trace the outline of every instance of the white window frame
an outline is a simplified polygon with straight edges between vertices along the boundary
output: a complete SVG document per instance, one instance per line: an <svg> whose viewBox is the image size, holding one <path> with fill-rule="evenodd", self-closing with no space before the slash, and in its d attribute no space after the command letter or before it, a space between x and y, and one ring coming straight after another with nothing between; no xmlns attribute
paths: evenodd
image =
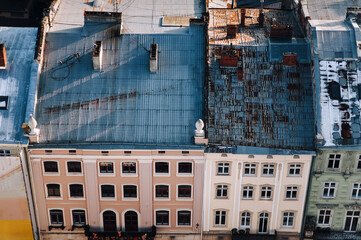
<svg viewBox="0 0 361 240"><path fill-rule="evenodd" d="M138 166L138 162L133 160L128 160L130 161L125 160L123 161L121 161L120 164L120 175L124 177L138 177L138 170L139 172ZM136 166L136 173L123 173L123 163L134 163L136 164L135 168Z"/></svg>
<svg viewBox="0 0 361 240"><path fill-rule="evenodd" d="M99 196L100 200L109 201L113 201L117 200L117 192L116 185L112 183L101 183L103 184L99 184ZM104 185L112 185L114 188L114 196L113 198L109 197L102 197L102 193L101 186L103 186Z"/></svg>
<svg viewBox="0 0 361 240"><path fill-rule="evenodd" d="M65 161L66 169L66 175L69 176L83 176L83 170L84 172L83 164L81 160L67 160ZM80 174L79 172L69 172L68 166L68 162L80 162L81 170Z"/></svg>
<svg viewBox="0 0 361 240"><path fill-rule="evenodd" d="M171 210L169 209L154 209L154 225L157 227L164 228L162 227L167 228L171 227ZM156 216L157 211L168 211L168 225L157 225L157 223L156 219L157 215Z"/></svg>
<svg viewBox="0 0 361 240"><path fill-rule="evenodd" d="M69 200L85 200L85 190L84 183L81 183L75 182L73 183L69 183L68 186L68 196ZM71 197L70 192L70 185L72 185L75 184L82 185L83 187L83 197Z"/></svg>
<svg viewBox="0 0 361 240"><path fill-rule="evenodd" d="M271 177L275 176L275 171L276 169L275 164L263 164L262 169L262 176L267 177ZM269 174L269 173L272 168L273 172L272 174ZM264 173L264 170L267 170L267 174Z"/></svg>
<svg viewBox="0 0 361 240"><path fill-rule="evenodd" d="M298 186L286 186L285 199L286 200L297 200L298 198ZM290 197L287 197L287 193L290 192ZM293 197L293 193L296 192L296 197Z"/></svg>
<svg viewBox="0 0 361 240"><path fill-rule="evenodd" d="M255 188L255 187L250 185L246 185L242 187L242 199L246 200L250 200L254 198ZM246 188L247 193L247 197L244 197L244 194L243 194L245 190L246 187L247 189ZM252 193L252 197L249 197L249 192L251 191ZM251 190L249 189L252 188Z"/></svg>
<svg viewBox="0 0 361 240"><path fill-rule="evenodd" d="M255 163L245 163L244 166L244 176L250 177L248 176L254 177L252 176L257 176L257 164ZM249 171L249 173L246 173L247 168ZM250 173L252 172L253 169L254 171L254 173Z"/></svg>
<svg viewBox="0 0 361 240"><path fill-rule="evenodd" d="M42 160L43 174L45 176L60 176L60 169L59 160L45 159L47 160ZM47 162L56 162L57 164L58 172L45 172L45 165L44 163Z"/></svg>
<svg viewBox="0 0 361 240"><path fill-rule="evenodd" d="M320 208L322 209L318 209L317 220L316 225L320 227L329 227L331 226L333 213L333 209L329 208ZM321 223L320 225L319 220L321 215L321 211L325 211L325 214L323 214L323 223ZM324 223L325 221L325 217L328 216L329 216L329 223L327 224ZM330 211L330 215L326 214L326 211Z"/></svg>
<svg viewBox="0 0 361 240"><path fill-rule="evenodd" d="M302 168L303 168L302 164L298 163L290 163L288 166L288 176L291 177L301 177L302 175ZM294 173L292 175L291 173L291 169L293 169ZM299 174L296 173L299 168Z"/></svg>
<svg viewBox="0 0 361 240"><path fill-rule="evenodd" d="M344 226L343 228L344 232L357 232L359 230L360 226L361 210L357 209L354 210L350 209L346 209L344 222ZM354 218L354 212L358 212L356 211L360 212L360 215L358 217L356 229L355 231L347 231L345 230L347 217L350 215L347 215L347 212L349 211L353 212L352 218L353 216ZM351 225L349 226L352 226L352 222Z"/></svg>
<svg viewBox="0 0 361 240"><path fill-rule="evenodd" d="M48 208L48 220L49 226L64 226L65 228L66 224L66 221L64 212L64 208ZM50 211L53 210L60 210L62 211L63 219L63 225L58 225L60 224L53 225L51 222L51 218Z"/></svg>
<svg viewBox="0 0 361 240"><path fill-rule="evenodd" d="M112 177L116 176L116 166L114 161L102 160L101 160L97 162L98 168L98 176L105 177ZM113 165L113 173L101 173L100 170L100 163L112 163Z"/></svg>
<svg viewBox="0 0 361 240"><path fill-rule="evenodd" d="M70 208L70 215L71 221L71 225L74 226L73 217L73 211L80 210L85 212L85 225L89 224L88 223L87 214L87 212L85 208ZM81 226L79 225L74 225L77 226Z"/></svg>
<svg viewBox="0 0 361 240"><path fill-rule="evenodd" d="M49 183L45 183L45 187L46 199L49 200L63 200L62 185L61 183L53 182L47 182ZM59 188L60 192L60 197L50 196L48 196L48 189L47 185L49 184L58 184L60 189Z"/></svg>
<svg viewBox="0 0 361 240"><path fill-rule="evenodd" d="M158 184L154 184L154 190L153 188L154 194L154 198L152 198L156 201L170 201L171 197L171 185L166 183L156 183ZM164 185L168 186L168 198L160 197L156 197L156 186L160 186L158 185Z"/></svg>
<svg viewBox="0 0 361 240"><path fill-rule="evenodd" d="M357 200L361 199L361 196L359 197L357 196L361 195L361 187L361 183L357 182L356 183L352 183L351 198L349 198L353 200ZM353 191L356 190L356 197L353 197ZM357 188L355 188L355 185L357 185Z"/></svg>
<svg viewBox="0 0 361 240"><path fill-rule="evenodd" d="M231 167L231 163L229 162L225 162L221 161L223 162L216 162L216 175L223 176L229 176L232 174L230 173ZM222 172L220 172L218 171L221 164L224 165L220 167L222 167ZM225 168L228 168L228 173L224 173ZM228 166L225 166L225 164L228 164Z"/></svg>
<svg viewBox="0 0 361 240"><path fill-rule="evenodd" d="M326 169L330 170L334 170L339 171L341 169L342 159L342 154L340 153L332 153L328 154ZM330 169L329 164L329 163L332 159L333 163L332 165L334 166L336 161L340 161L339 162L338 168L332 167ZM333 155L335 156L331 158L331 155ZM336 157L339 156L339 158Z"/></svg>
<svg viewBox="0 0 361 240"><path fill-rule="evenodd" d="M157 160L153 162L153 176L162 177L169 177L171 174L171 163L170 161L162 160ZM156 163L160 163L158 162L164 162L168 163L168 173L156 173Z"/></svg>
<svg viewBox="0 0 361 240"><path fill-rule="evenodd" d="M273 187L271 186L261 186L261 189L260 200L272 200L273 198ZM262 197L263 188L267 188L263 190L266 192L265 193L265 197ZM267 195L269 194L267 194L270 190L270 196L268 199Z"/></svg>
<svg viewBox="0 0 361 240"><path fill-rule="evenodd" d="M229 197L230 188L229 184L225 184L221 183L215 185L216 187L215 195L216 199L228 199ZM222 186L220 188L221 192L221 196L218 196L218 186ZM224 192L225 190L227 194L224 197Z"/></svg>
<svg viewBox="0 0 361 240"><path fill-rule="evenodd" d="M336 197L337 183L335 182L324 182L322 190L322 198L327 199L334 199ZM324 196L324 191L326 187L326 184L329 184L328 191L328 192L327 196ZM330 192L330 189L334 188L332 189L334 189L334 193L333 196L329 196ZM331 187L331 184L335 184L335 186L333 187Z"/></svg>
<svg viewBox="0 0 361 240"><path fill-rule="evenodd" d="M180 183L182 184L177 184L176 193L176 200L183 201L192 201L193 199L193 184L185 183ZM184 186L182 185L186 185L191 187L191 197L179 197L178 194L179 186Z"/></svg>
<svg viewBox="0 0 361 240"><path fill-rule="evenodd" d="M176 212L176 227L184 227L188 228L192 227L193 215L192 209L177 209ZM179 225L178 222L178 212L180 211L189 211L191 215L190 218L190 225Z"/></svg>
<svg viewBox="0 0 361 240"><path fill-rule="evenodd" d="M193 176L194 168L194 163L191 161L178 161L176 165L177 165L177 169L176 176L183 177L191 177ZM191 173L179 173L179 164L182 163L190 163L192 164L191 169Z"/></svg>
<svg viewBox="0 0 361 240"><path fill-rule="evenodd" d="M245 212L241 212L240 227L240 228L244 228L248 229L246 228L250 229L252 219L252 215L251 212L247 211L243 211ZM243 219L247 219L248 217L249 219L249 225L242 225L242 221ZM249 217L248 215L244 216L242 215L244 214L249 214ZM247 222L246 220L244 221Z"/></svg>
<svg viewBox="0 0 361 240"><path fill-rule="evenodd" d="M227 225L227 210L223 209L217 209L215 210L214 211L214 227L226 227ZM219 223L216 222L217 212L220 212L219 219ZM225 219L225 223L223 225L221 220L222 218L224 212Z"/></svg>
<svg viewBox="0 0 361 240"><path fill-rule="evenodd" d="M139 199L139 188L137 184L123 184L121 185L122 195L122 200L127 201L138 201ZM136 198L132 197L125 197L124 194L124 186L136 186L137 197Z"/></svg>
<svg viewBox="0 0 361 240"><path fill-rule="evenodd" d="M281 219L282 223L281 224L282 228L293 228L295 226L295 222L296 218L295 219L296 213L297 212L290 211L286 211L282 213L282 221ZM284 225L284 221L285 217L287 219L287 223L288 224ZM290 219L292 219L292 225L289 225Z"/></svg>

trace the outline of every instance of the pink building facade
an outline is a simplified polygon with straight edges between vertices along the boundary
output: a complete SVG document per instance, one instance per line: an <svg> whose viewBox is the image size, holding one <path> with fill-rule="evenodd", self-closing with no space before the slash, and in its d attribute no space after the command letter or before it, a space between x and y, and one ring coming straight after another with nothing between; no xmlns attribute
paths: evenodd
<svg viewBox="0 0 361 240"><path fill-rule="evenodd" d="M101 151L97 150L68 150L32 149L30 153L30 158L36 207L41 239L55 239L62 235L66 234L68 239L87 239L84 234L85 226L89 225L90 232L147 232L155 225L157 230L157 237L166 236L170 234L190 235L201 234L203 181L204 175L204 156L203 151L199 150L184 151L180 150L168 150L164 151L152 150L122 151L118 150Z"/></svg>

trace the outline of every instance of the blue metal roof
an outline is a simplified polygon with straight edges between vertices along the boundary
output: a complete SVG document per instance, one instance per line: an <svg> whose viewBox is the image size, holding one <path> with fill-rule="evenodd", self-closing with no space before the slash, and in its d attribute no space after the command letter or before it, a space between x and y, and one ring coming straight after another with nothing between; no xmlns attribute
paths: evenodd
<svg viewBox="0 0 361 240"><path fill-rule="evenodd" d="M26 121L29 114L33 113L34 108L36 85L38 64L34 63L34 58L37 32L37 28L26 28L4 27L0 27L0 43L4 43L5 45L7 60L7 68L0 70L0 96L8 96L8 110L0 110L0 143L12 143L24 140L21 126Z"/></svg>
<svg viewBox="0 0 361 240"><path fill-rule="evenodd" d="M237 7L248 8L257 8L261 6L260 0L237 0ZM264 6L265 6L276 3L283 2L280 0L264 0Z"/></svg>
<svg viewBox="0 0 361 240"><path fill-rule="evenodd" d="M297 53L297 61L304 63L310 63L311 61L311 57L310 46L308 42L307 43L305 39L299 38L292 38L291 40L287 41L284 39L271 38L269 42L269 46L270 60L273 61L277 61L281 62L283 59L283 54L289 52Z"/></svg>
<svg viewBox="0 0 361 240"><path fill-rule="evenodd" d="M202 118L203 84L204 78L204 39L203 26L191 26L176 34L124 34L118 35L119 26L110 26L106 24L95 28L79 29L80 34L74 33L50 32L47 36L47 45L48 53L45 57L44 66L40 78L36 116L38 126L41 130L40 144L50 144L65 143L74 144L111 143L187 145L192 144L194 125L197 119ZM95 40L103 40L103 68L101 72L92 70L91 51ZM150 46L153 42L158 44L159 55L158 70L155 74L149 71L149 52ZM58 61L66 59L70 60L65 64L61 65Z"/></svg>

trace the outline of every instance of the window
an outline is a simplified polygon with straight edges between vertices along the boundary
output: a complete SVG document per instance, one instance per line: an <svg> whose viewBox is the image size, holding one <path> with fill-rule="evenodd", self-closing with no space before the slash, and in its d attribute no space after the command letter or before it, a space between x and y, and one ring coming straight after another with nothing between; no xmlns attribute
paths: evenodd
<svg viewBox="0 0 361 240"><path fill-rule="evenodd" d="M226 211L216 211L215 214L215 226L225 226L226 222Z"/></svg>
<svg viewBox="0 0 361 240"><path fill-rule="evenodd" d="M10 150L8 150L0 149L0 157L9 156L11 156Z"/></svg>
<svg viewBox="0 0 361 240"><path fill-rule="evenodd" d="M85 197L84 196L83 189L83 185L81 184L71 184L69 185L70 197L79 198Z"/></svg>
<svg viewBox="0 0 361 240"><path fill-rule="evenodd" d="M192 163L190 162L182 162L178 163L178 173L183 174L191 174L192 172Z"/></svg>
<svg viewBox="0 0 361 240"><path fill-rule="evenodd" d="M243 212L241 216L241 227L246 228L250 228L250 226L251 214L248 212Z"/></svg>
<svg viewBox="0 0 361 240"><path fill-rule="evenodd" d="M156 185L156 198L168 198L169 196L169 186L167 185Z"/></svg>
<svg viewBox="0 0 361 240"><path fill-rule="evenodd" d="M261 199L271 199L272 193L272 187L262 187L261 192Z"/></svg>
<svg viewBox="0 0 361 240"><path fill-rule="evenodd" d="M73 161L68 161L67 163L67 167L68 173L82 173L82 171L81 162Z"/></svg>
<svg viewBox="0 0 361 240"><path fill-rule="evenodd" d="M137 186L133 185L124 185L123 188L123 197L126 198L137 198Z"/></svg>
<svg viewBox="0 0 361 240"><path fill-rule="evenodd" d="M291 186L293 187L287 187L286 192L286 199L297 199L297 187L295 186Z"/></svg>
<svg viewBox="0 0 361 240"><path fill-rule="evenodd" d="M0 110L7 110L8 108L8 104L9 96L0 96Z"/></svg>
<svg viewBox="0 0 361 240"><path fill-rule="evenodd" d="M156 211L156 225L165 226L169 225L169 211Z"/></svg>
<svg viewBox="0 0 361 240"><path fill-rule="evenodd" d="M155 165L155 173L161 173L165 174L164 173L168 174L169 172L169 166L168 162L156 162Z"/></svg>
<svg viewBox="0 0 361 240"><path fill-rule="evenodd" d="M227 198L227 194L228 186L226 185L217 185L216 192L216 198Z"/></svg>
<svg viewBox="0 0 361 240"><path fill-rule="evenodd" d="M269 217L268 213L260 213L259 217L259 221L258 232L263 234L266 233L267 233L268 229L268 217Z"/></svg>
<svg viewBox="0 0 361 240"><path fill-rule="evenodd" d="M44 172L47 173L58 173L58 162L54 161L44 161Z"/></svg>
<svg viewBox="0 0 361 240"><path fill-rule="evenodd" d="M336 183L332 182L328 182L330 183L324 183L323 194L323 198L334 198L335 196Z"/></svg>
<svg viewBox="0 0 361 240"><path fill-rule="evenodd" d="M319 211L319 215L317 223L317 225L322 226L329 226L331 221L330 222L331 218L331 210L329 209L320 209Z"/></svg>
<svg viewBox="0 0 361 240"><path fill-rule="evenodd" d="M357 170L361 170L361 155L359 155L357 163L357 168L356 166ZM1 153L0 151L0 155L1 157Z"/></svg>
<svg viewBox="0 0 361 240"><path fill-rule="evenodd" d="M355 183L353 184L352 195L352 199L361 199L361 183Z"/></svg>
<svg viewBox="0 0 361 240"><path fill-rule="evenodd" d="M282 226L285 227L293 227L294 217L294 213L292 212L284 212L283 215Z"/></svg>
<svg viewBox="0 0 361 240"><path fill-rule="evenodd" d="M122 165L122 173L129 174L135 174L136 172L136 163L134 162L123 162Z"/></svg>
<svg viewBox="0 0 361 240"><path fill-rule="evenodd" d="M115 192L114 185L101 185L101 197L104 198L115 198Z"/></svg>
<svg viewBox="0 0 361 240"><path fill-rule="evenodd" d="M242 195L243 199L252 199L253 197L253 187L251 186L244 186L243 189Z"/></svg>
<svg viewBox="0 0 361 240"><path fill-rule="evenodd" d="M50 215L50 219L51 225L55 225L60 226L64 225L63 215L63 211L61 210L51 210L49 211Z"/></svg>
<svg viewBox="0 0 361 240"><path fill-rule="evenodd" d="M244 174L248 176L255 176L256 174L256 164L245 164L245 170Z"/></svg>
<svg viewBox="0 0 361 240"><path fill-rule="evenodd" d="M190 226L191 224L191 211L178 211L177 216L178 220L176 221L178 221L178 225L185 226Z"/></svg>
<svg viewBox="0 0 361 240"><path fill-rule="evenodd" d="M355 232L357 231L358 223L360 216L360 211L347 211L346 216L345 222L345 226L344 230L348 232Z"/></svg>
<svg viewBox="0 0 361 240"><path fill-rule="evenodd" d="M178 188L178 198L190 198L191 196L191 185L179 185Z"/></svg>
<svg viewBox="0 0 361 240"><path fill-rule="evenodd" d="M264 166L263 164L263 168L262 175L265 176L273 176L274 174L275 165L271 164L265 164Z"/></svg>
<svg viewBox="0 0 361 240"><path fill-rule="evenodd" d="M299 164L290 164L289 167L289 175L292 176L300 176L301 174L301 165Z"/></svg>
<svg viewBox="0 0 361 240"><path fill-rule="evenodd" d="M217 174L220 175L229 175L229 163L218 163L218 167Z"/></svg>
<svg viewBox="0 0 361 240"><path fill-rule="evenodd" d="M340 168L341 154L330 154L328 160L328 169L338 169Z"/></svg>
<svg viewBox="0 0 361 240"><path fill-rule="evenodd" d="M83 210L72 210L72 213L73 225L78 226L82 226L86 224L85 211Z"/></svg>
<svg viewBox="0 0 361 240"><path fill-rule="evenodd" d="M60 184L47 184L47 195L48 193L47 197L61 197L60 188Z"/></svg>
<svg viewBox="0 0 361 240"><path fill-rule="evenodd" d="M100 173L114 173L113 163L111 162L101 162L99 163Z"/></svg>

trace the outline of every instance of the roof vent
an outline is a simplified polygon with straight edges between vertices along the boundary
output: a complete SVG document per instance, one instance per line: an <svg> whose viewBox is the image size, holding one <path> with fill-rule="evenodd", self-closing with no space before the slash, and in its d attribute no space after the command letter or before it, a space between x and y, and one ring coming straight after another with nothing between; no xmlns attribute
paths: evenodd
<svg viewBox="0 0 361 240"><path fill-rule="evenodd" d="M150 72L157 72L158 64L157 66L158 58L158 44L154 43L152 45L151 43L150 56Z"/></svg>
<svg viewBox="0 0 361 240"><path fill-rule="evenodd" d="M101 70L102 66L102 57L103 53L102 46L102 41L95 41L94 45L93 58L92 56L93 64L93 69L96 70Z"/></svg>
<svg viewBox="0 0 361 240"><path fill-rule="evenodd" d="M4 44L0 44L0 69L6 69L6 65L7 61L6 54L5 46Z"/></svg>
<svg viewBox="0 0 361 240"><path fill-rule="evenodd" d="M7 110L8 108L8 101L9 97L7 96L0 96L0 110Z"/></svg>
<svg viewBox="0 0 361 240"><path fill-rule="evenodd" d="M85 11L84 14L84 18L85 22L110 22L121 23L122 13L116 12L111 12L93 11Z"/></svg>

